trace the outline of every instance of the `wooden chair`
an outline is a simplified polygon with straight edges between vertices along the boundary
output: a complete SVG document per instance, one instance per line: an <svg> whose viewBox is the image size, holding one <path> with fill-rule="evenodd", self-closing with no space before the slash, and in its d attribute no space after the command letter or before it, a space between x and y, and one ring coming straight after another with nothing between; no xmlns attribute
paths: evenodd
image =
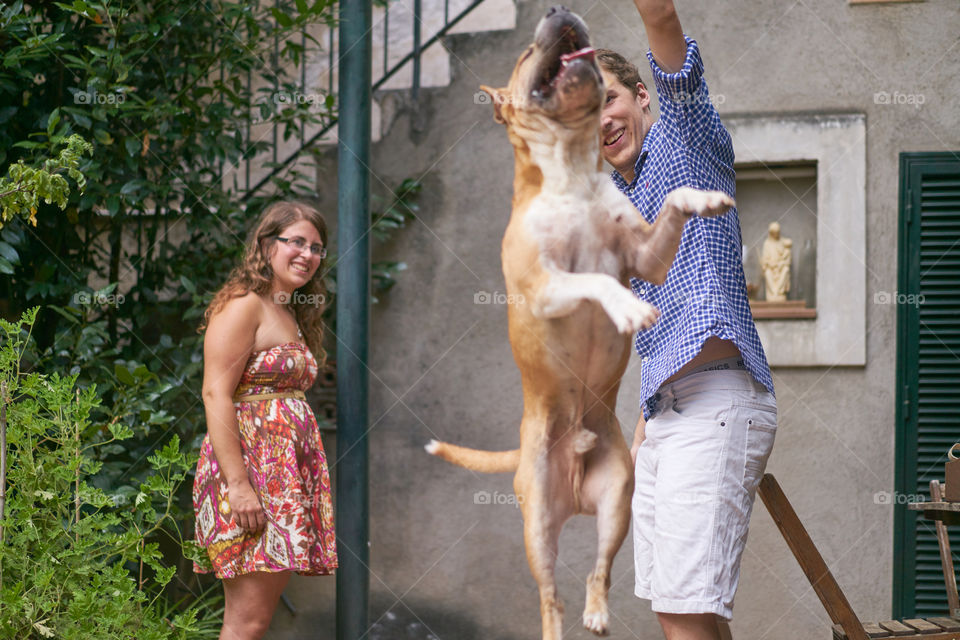
<svg viewBox="0 0 960 640"><path fill-rule="evenodd" d="M872 638L897 638L901 640L958 640L960 636L960 619L945 617L898 620L864 623L857 618L843 592L772 474L766 474L760 482L758 493L828 614L834 624L832 628L834 640L868 640ZM941 556L951 610L956 612L957 590L945 527L942 522L937 521L938 536L941 546ZM939 483L935 493L931 482L931 498L939 502Z"/></svg>

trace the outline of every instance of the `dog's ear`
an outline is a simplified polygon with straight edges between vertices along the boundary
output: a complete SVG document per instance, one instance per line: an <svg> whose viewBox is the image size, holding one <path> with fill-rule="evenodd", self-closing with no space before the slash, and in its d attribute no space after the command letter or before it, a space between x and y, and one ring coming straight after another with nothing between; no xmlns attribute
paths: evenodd
<svg viewBox="0 0 960 640"><path fill-rule="evenodd" d="M506 89L496 89L482 84L479 89L489 97L489 101L493 104L494 110L494 121L501 124L507 123L503 116L501 108L505 101Z"/></svg>

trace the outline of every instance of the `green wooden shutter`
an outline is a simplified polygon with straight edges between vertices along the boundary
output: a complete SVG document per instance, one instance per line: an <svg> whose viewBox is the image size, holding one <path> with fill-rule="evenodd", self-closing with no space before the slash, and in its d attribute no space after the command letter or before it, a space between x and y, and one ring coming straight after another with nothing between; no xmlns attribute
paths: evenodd
<svg viewBox="0 0 960 640"><path fill-rule="evenodd" d="M946 614L948 609L934 524L907 510L903 501L917 495L928 496L930 479L943 480L947 449L960 439L960 153L902 153L900 159L899 292L889 292L898 306L896 476L894 564L894 616L903 617ZM960 527L951 527L951 546L956 558L960 550Z"/></svg>

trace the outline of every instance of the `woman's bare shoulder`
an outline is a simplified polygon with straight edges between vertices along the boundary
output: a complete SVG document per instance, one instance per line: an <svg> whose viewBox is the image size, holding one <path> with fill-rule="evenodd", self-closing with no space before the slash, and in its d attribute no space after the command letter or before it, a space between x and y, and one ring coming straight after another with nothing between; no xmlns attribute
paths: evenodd
<svg viewBox="0 0 960 640"><path fill-rule="evenodd" d="M226 329L232 333L237 331L254 333L260 324L263 303L259 295L252 291L230 299L210 318L208 330L213 329L214 331Z"/></svg>
<svg viewBox="0 0 960 640"><path fill-rule="evenodd" d="M228 310L233 313L242 313L246 314L259 311L262 307L263 303L262 298L252 290L244 294L233 298L226 302L221 312Z"/></svg>

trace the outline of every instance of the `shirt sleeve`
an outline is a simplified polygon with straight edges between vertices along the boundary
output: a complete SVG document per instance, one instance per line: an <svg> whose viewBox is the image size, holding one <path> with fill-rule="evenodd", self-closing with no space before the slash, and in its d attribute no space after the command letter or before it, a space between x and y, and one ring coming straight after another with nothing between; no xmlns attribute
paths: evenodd
<svg viewBox="0 0 960 640"><path fill-rule="evenodd" d="M651 51L647 53L659 101L659 119L665 135L665 139L675 146L692 147L701 147L712 142L723 129L719 116L702 75L704 69L698 46L695 40L685 36L687 46L685 62L679 72L671 73L664 72L656 62Z"/></svg>

